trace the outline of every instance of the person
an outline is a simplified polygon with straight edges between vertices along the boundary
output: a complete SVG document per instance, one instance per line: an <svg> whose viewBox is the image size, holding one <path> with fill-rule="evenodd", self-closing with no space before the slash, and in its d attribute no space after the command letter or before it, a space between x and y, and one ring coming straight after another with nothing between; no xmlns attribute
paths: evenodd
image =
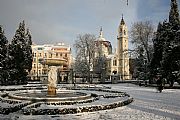
<svg viewBox="0 0 180 120"><path fill-rule="evenodd" d="M147 87L148 83L146 79L145 82L145 87Z"/></svg>
<svg viewBox="0 0 180 120"><path fill-rule="evenodd" d="M157 90L161 93L163 89L163 83L161 78L159 77L157 77L157 82L156 80L157 86Z"/></svg>

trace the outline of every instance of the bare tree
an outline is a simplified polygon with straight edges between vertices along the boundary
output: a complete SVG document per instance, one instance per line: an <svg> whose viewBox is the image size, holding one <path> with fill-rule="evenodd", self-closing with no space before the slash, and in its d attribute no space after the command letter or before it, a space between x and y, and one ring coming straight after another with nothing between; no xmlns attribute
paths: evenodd
<svg viewBox="0 0 180 120"><path fill-rule="evenodd" d="M152 40L154 33L154 28L151 22L147 21L143 22L137 22L133 24L131 29L130 34L132 40L131 42L136 45L134 46L137 48L135 48L138 52L141 49L145 50L144 51L145 59L146 57L149 64L152 52L153 44Z"/></svg>
<svg viewBox="0 0 180 120"><path fill-rule="evenodd" d="M94 35L90 34L85 34L83 35L78 35L77 40L75 42L74 46L76 50L76 55L75 70L83 75L86 74L87 78L88 83L89 82L93 82L90 79L90 73L92 69L93 71L93 67L94 53L96 48L95 43L96 37Z"/></svg>

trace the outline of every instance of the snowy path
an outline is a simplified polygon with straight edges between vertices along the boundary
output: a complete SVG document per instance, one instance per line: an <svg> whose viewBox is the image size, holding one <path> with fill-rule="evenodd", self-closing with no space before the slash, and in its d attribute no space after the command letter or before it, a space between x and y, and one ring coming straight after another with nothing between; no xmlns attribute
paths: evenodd
<svg viewBox="0 0 180 120"><path fill-rule="evenodd" d="M126 92L131 95L134 99L135 101L129 105L128 106L120 107L115 109L102 111L93 112L85 113L72 114L64 115L54 115L50 116L46 115L42 116L26 116L24 115L20 116L12 114L8 116L0 116L1 119L6 118L8 118L20 120L37 120L35 119L41 120L39 119L46 120L180 120L180 90L171 89L165 90L164 89L162 93L157 93L155 88L141 87L130 84L113 84L111 85L109 84L105 86L110 86L114 90L116 90Z"/></svg>

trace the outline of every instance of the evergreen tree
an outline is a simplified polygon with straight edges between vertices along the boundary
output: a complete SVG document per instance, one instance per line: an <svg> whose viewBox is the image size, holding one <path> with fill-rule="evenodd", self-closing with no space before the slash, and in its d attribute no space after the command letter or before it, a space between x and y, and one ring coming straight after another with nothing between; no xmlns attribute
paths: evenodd
<svg viewBox="0 0 180 120"><path fill-rule="evenodd" d="M136 67L135 72L136 79L137 78L142 80L143 79L145 79L146 75L145 75L147 71L146 71L145 67L146 69L145 56L142 54L144 53L144 49L140 47L139 50L138 54L139 52L139 54L137 58L135 60Z"/></svg>
<svg viewBox="0 0 180 120"><path fill-rule="evenodd" d="M162 40L160 35L161 35L163 28L162 24L160 23L159 22L156 34L156 38L154 40L153 38L154 49L154 53L153 54L154 58L153 58L151 63L151 67L155 68L159 68L160 66L160 62L162 59L163 44L164 44Z"/></svg>
<svg viewBox="0 0 180 120"><path fill-rule="evenodd" d="M8 41L4 34L4 32L2 26L0 26L0 84L2 84L3 82L3 84L7 82L7 79L8 75L6 63L7 57L7 47Z"/></svg>
<svg viewBox="0 0 180 120"><path fill-rule="evenodd" d="M169 15L169 22L173 24L178 24L180 21L179 16L178 5L176 0L171 0L171 9Z"/></svg>
<svg viewBox="0 0 180 120"><path fill-rule="evenodd" d="M163 25L159 24L158 27L156 35L156 37L154 40L154 51L153 58L151 62L151 72L154 76L158 73L161 73L162 77L167 79L172 87L173 85L175 80L177 80L180 74L180 21L179 17L178 6L176 0L171 0L171 8L169 16L169 22L163 22Z"/></svg>
<svg viewBox="0 0 180 120"><path fill-rule="evenodd" d="M150 70L151 78L152 78L158 74L160 73L161 65L162 58L163 56L163 52L165 41L166 38L167 40L167 35L166 37L168 24L165 20L162 24L160 23L158 24L157 31L155 35L155 38L153 39L154 51L152 59L150 65Z"/></svg>
<svg viewBox="0 0 180 120"><path fill-rule="evenodd" d="M26 34L25 38L26 36L26 44L24 54L25 52L25 62L24 66L25 64L25 69L29 70L27 71L30 72L32 68L33 55L32 57L32 47L31 49L32 42L31 38L32 38L30 33L29 30L30 29L27 29Z"/></svg>
<svg viewBox="0 0 180 120"><path fill-rule="evenodd" d="M23 22L19 24L19 28L16 31L12 41L10 45L9 46L10 64L11 64L10 71L11 76L10 79L11 80L16 84L26 83L27 79L27 70L30 70L30 67L27 66L31 63L28 62L33 60L32 59L32 53L31 49L30 49L28 44L31 44L31 38L29 32L26 33L24 20ZM29 60L29 55L31 59ZM32 63L31 64L32 66Z"/></svg>
<svg viewBox="0 0 180 120"><path fill-rule="evenodd" d="M167 78L167 79L170 84L170 86L173 86L175 80L177 80L179 76L180 64L179 66L180 54L179 56L180 52L180 20L179 16L178 5L176 0L171 0L171 8L169 16L169 24L167 25L166 32L167 33L165 39L165 43L163 47L162 67L164 77Z"/></svg>

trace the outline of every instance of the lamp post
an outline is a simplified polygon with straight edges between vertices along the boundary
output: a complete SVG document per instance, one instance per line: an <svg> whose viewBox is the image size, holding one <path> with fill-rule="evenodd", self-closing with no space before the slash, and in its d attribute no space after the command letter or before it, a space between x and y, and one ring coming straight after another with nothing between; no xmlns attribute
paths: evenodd
<svg viewBox="0 0 180 120"><path fill-rule="evenodd" d="M124 68L123 75L123 80L125 80L125 52L123 52L123 59L124 63L123 68Z"/></svg>
<svg viewBox="0 0 180 120"><path fill-rule="evenodd" d="M74 75L73 68L70 68L70 80L71 78L70 82L71 80L74 85L75 87Z"/></svg>
<svg viewBox="0 0 180 120"><path fill-rule="evenodd" d="M36 64L37 68L36 67L37 75L36 73L37 77L37 81L38 80L38 76L39 78L38 73L38 66L39 68L38 63L39 63L38 56L38 52L37 50L36 58L37 58L36 62L37 66Z"/></svg>
<svg viewBox="0 0 180 120"><path fill-rule="evenodd" d="M102 73L101 77L102 75L101 79L101 83L104 83L105 81L105 67L103 67L102 69Z"/></svg>

